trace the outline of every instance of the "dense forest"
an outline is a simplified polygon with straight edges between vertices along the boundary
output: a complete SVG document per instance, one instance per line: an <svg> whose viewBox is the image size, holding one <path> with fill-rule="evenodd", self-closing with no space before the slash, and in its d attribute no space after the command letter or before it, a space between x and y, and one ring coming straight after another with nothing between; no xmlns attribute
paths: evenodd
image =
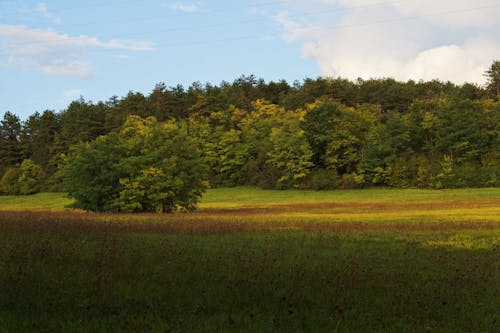
<svg viewBox="0 0 500 333"><path fill-rule="evenodd" d="M5 112L0 125L0 165L1 191L10 194L28 194L40 191L65 191L66 163L74 148L119 131L122 135L126 122L167 123L198 149L196 163L204 165L197 172L203 175L207 187L246 185L280 189L291 188L318 189L353 188L376 186L437 188L495 186L500 185L500 116L499 85L500 62L495 60L485 75L489 82L483 87L473 84L456 85L449 82L399 82L390 78L352 81L340 78L316 78L290 84L285 81L266 82L253 76L242 76L231 83L223 82L218 85L195 83L188 87L157 84L148 96L133 91L123 98L114 97L95 103L82 98L71 103L65 110L36 112L24 121L10 112ZM160 147L165 144L180 144L172 141L152 141L147 144L166 154L171 150Z"/></svg>

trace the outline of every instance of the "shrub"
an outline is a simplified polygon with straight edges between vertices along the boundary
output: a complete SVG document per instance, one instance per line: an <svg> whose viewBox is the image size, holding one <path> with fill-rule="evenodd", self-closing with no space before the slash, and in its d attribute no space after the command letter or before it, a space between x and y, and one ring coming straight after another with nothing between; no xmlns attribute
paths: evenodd
<svg viewBox="0 0 500 333"><path fill-rule="evenodd" d="M18 179L19 187L19 193L22 195L27 195L36 193L40 191L42 178L42 172L41 167L37 165L30 159L27 159L22 162L20 169L20 174Z"/></svg>
<svg viewBox="0 0 500 333"><path fill-rule="evenodd" d="M140 212L171 212L178 209L193 211L204 190L206 170L196 146L187 135L186 128L177 123L159 123L152 117L144 119L137 116L130 116L119 130L98 138L92 142L76 147L68 158L65 170L65 182L70 195L76 199L74 207L95 211Z"/></svg>
<svg viewBox="0 0 500 333"><path fill-rule="evenodd" d="M326 169L318 169L311 172L308 176L308 182L307 180L308 187L314 190L330 190L337 189L341 185L342 181L336 170Z"/></svg>
<svg viewBox="0 0 500 333"><path fill-rule="evenodd" d="M20 188L18 180L21 173L21 171L19 167L11 167L7 168L2 177L0 181L0 188L3 193L11 195L16 195L20 194Z"/></svg>

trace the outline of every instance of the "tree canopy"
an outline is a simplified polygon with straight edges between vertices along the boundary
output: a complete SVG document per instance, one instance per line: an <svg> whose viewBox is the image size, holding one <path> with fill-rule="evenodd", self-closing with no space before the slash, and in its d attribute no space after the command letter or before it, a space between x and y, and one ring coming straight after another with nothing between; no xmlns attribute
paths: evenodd
<svg viewBox="0 0 500 333"><path fill-rule="evenodd" d="M187 135L185 127L172 122L160 123L153 117L143 118L136 116L129 116L121 127L105 136L100 136L96 140L73 147L66 160L64 169L67 189L75 201L74 207L95 211L138 212L171 212L178 209L193 210L201 196L205 187L204 182L205 169L195 143Z"/></svg>
<svg viewBox="0 0 500 333"><path fill-rule="evenodd" d="M25 193L41 190L68 191L76 198L78 207L93 210L133 211L171 211L175 209L192 209L201 194L204 184L212 187L254 185L266 188L300 188L325 189L377 186L442 188L472 186L498 186L500 182L500 102L498 98L499 61L495 61L485 73L487 84L483 87L469 83L461 85L441 81L400 82L390 78L351 81L340 78L316 78L290 84L285 81L266 82L251 75L217 85L194 83L188 87L157 84L148 96L133 91L122 98L115 97L95 103L80 98L60 112L49 110L35 113L23 121L6 111L0 123L0 176L3 192L20 194L22 178ZM21 176L21 167L24 160L31 160L34 177Z"/></svg>

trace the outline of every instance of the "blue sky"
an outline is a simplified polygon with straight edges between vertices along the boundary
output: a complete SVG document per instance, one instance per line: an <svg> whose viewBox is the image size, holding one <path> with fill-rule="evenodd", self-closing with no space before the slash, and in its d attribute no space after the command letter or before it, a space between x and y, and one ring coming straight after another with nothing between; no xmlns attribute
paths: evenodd
<svg viewBox="0 0 500 333"><path fill-rule="evenodd" d="M223 80L232 81L242 75L253 74L267 81L285 79L290 82L320 75L349 78L392 77L403 80L425 80L437 78L458 83L469 82L484 83L483 72L500 54L500 1L484 0L405 0L393 1L373 0L203 1L134 0L88 1L0 1L0 113L11 111L24 118L37 111L48 109L59 111L81 95L88 101L106 100L114 95L121 97L131 90L149 94L156 83L163 82L168 86L180 84L187 86L195 81L217 84Z"/></svg>

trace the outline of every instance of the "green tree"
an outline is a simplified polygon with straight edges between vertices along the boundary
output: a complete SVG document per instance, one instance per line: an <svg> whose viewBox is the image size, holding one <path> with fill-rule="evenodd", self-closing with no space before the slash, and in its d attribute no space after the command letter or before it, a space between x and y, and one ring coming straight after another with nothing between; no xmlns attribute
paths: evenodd
<svg viewBox="0 0 500 333"><path fill-rule="evenodd" d="M303 183L313 166L312 160L312 152L303 131L300 127L300 114L287 113L285 118L281 126L272 128L270 135L270 141L272 145L272 149L269 153L269 163L277 168L281 171L281 175L276 184L278 188L285 188L298 187Z"/></svg>
<svg viewBox="0 0 500 333"><path fill-rule="evenodd" d="M336 170L339 174L343 174L356 172L359 164L363 157L365 146L365 141L366 135L372 126L376 121L377 108L365 106L358 109L348 107L330 99L321 99L312 104L308 105L302 127L304 131L313 152L313 162L317 167Z"/></svg>
<svg viewBox="0 0 500 333"><path fill-rule="evenodd" d="M10 166L14 166L18 164L22 161L22 149L20 141L21 129L21 124L18 117L10 112L6 112L3 118L0 122L0 176L6 168Z"/></svg>
<svg viewBox="0 0 500 333"><path fill-rule="evenodd" d="M248 181L251 184L266 188L271 188L275 186L277 179L281 176L279 171L276 167L269 163L269 154L272 149L272 145L270 138L272 128L281 126L279 120L282 115L286 113L285 109L279 106L264 100L257 100L252 105L252 110L244 115L239 124L242 134L242 145L239 146L249 157L246 165Z"/></svg>
<svg viewBox="0 0 500 333"><path fill-rule="evenodd" d="M388 177L392 170L391 167L396 157L395 149L391 144L391 138L389 133L385 124L379 124L373 127L367 135L365 152L363 161L361 166L364 174L366 175L366 181L367 181L373 184L387 184Z"/></svg>
<svg viewBox="0 0 500 333"><path fill-rule="evenodd" d="M22 163L20 167L20 174L18 179L19 187L19 193L22 195L27 195L36 193L40 191L43 177L42 171L41 167L37 165L30 159L25 159Z"/></svg>
<svg viewBox="0 0 500 333"><path fill-rule="evenodd" d="M82 97L79 100L71 102L67 109L60 114L60 122L61 124L57 134L57 144L61 147L57 147L62 151L67 151L67 148L72 145L81 142L87 142L96 139L98 136L106 134L104 126L106 113L110 110L104 103L99 103L95 105L90 102L86 102Z"/></svg>
<svg viewBox="0 0 500 333"><path fill-rule="evenodd" d="M65 187L69 193L69 196L76 199L74 207L92 211L107 211L112 210L111 203L117 198L120 175L117 173L116 166L120 159L121 152L118 145L117 133L112 133L106 136L102 136L91 142L80 144L71 148L63 170Z"/></svg>
<svg viewBox="0 0 500 333"><path fill-rule="evenodd" d="M11 195L16 195L20 194L20 188L18 180L21 172L19 167L8 167L3 174L2 178L0 180L0 192Z"/></svg>
<svg viewBox="0 0 500 333"><path fill-rule="evenodd" d="M76 200L75 207L96 211L138 212L143 211L170 212L179 209L193 211L205 188L205 167L195 144L187 135L186 127L176 122L160 123L153 117L143 118L136 116L129 116L120 129L89 143L79 145L69 157L65 168L67 189Z"/></svg>
<svg viewBox="0 0 500 333"><path fill-rule="evenodd" d="M46 175L51 175L56 172L56 166L51 165L51 160L59 153L56 147L56 138L60 132L60 115L50 110L46 110L42 114L36 113L28 118L27 122L24 122L21 135L21 144L24 158L32 159L36 164L40 166Z"/></svg>
<svg viewBox="0 0 500 333"><path fill-rule="evenodd" d="M484 75L486 76L487 80L486 88L488 92L491 96L497 100L499 100L500 96L500 61L496 60L495 60L490 67L485 73Z"/></svg>

